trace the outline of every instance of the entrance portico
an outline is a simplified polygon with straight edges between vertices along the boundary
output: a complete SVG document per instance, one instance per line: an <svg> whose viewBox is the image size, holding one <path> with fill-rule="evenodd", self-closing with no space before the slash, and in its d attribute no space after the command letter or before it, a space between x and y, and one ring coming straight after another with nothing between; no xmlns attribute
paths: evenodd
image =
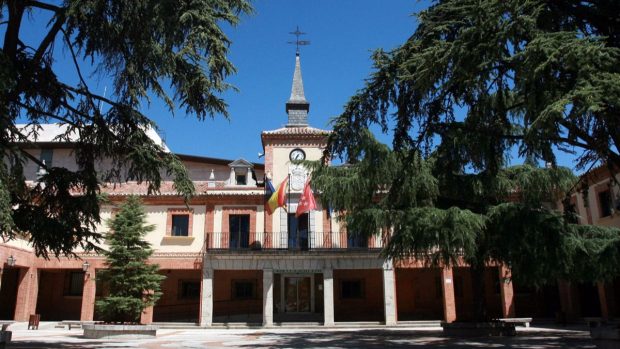
<svg viewBox="0 0 620 349"><path fill-rule="evenodd" d="M234 315L220 311L215 318L208 310L213 309L213 305L208 303L218 299L222 287L227 287L235 282L230 275L239 273L243 274L262 273L261 282L255 295L262 295L262 325L267 326L284 322L314 322L332 326L335 320L334 297L344 298L349 301L337 309L343 321L386 321L384 314L395 313L395 302L384 302L383 289L393 290L394 279L381 280L384 276L384 263L375 252L346 253L346 257L337 253L298 253L276 252L265 254L206 254L204 264L207 271L203 273L208 279L203 282L202 312L202 324L208 326L221 319L231 319ZM347 308L347 303L355 304L361 303L367 313L378 314L378 318L358 319L359 315ZM236 309L249 301L240 299L230 299L230 309ZM376 290L380 291L377 297L372 297L374 302L371 306L362 297L374 295ZM358 279L364 282L364 291L356 290ZM257 318L247 316L247 322L260 323ZM392 285L381 285L386 281Z"/></svg>

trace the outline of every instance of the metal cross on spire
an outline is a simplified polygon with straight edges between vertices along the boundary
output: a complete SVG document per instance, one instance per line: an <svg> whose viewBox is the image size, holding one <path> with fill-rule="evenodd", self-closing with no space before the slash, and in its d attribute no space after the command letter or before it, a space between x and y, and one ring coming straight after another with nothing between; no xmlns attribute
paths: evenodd
<svg viewBox="0 0 620 349"><path fill-rule="evenodd" d="M306 34L305 32L301 32L299 28L297 25L296 30L297 31L291 32L288 33L296 36L296 40L294 41L288 41L289 44L295 44L296 46L296 55L299 55L299 48L300 46L309 45L311 41L305 40L300 40L300 36Z"/></svg>

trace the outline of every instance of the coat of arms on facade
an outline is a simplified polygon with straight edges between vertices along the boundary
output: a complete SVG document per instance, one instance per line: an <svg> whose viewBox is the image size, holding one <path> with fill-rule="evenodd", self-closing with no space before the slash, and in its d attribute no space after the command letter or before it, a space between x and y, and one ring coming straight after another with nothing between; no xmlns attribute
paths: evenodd
<svg viewBox="0 0 620 349"><path fill-rule="evenodd" d="M298 165L290 167L290 187L292 191L300 191L303 189L306 179L307 175L305 169L302 167Z"/></svg>

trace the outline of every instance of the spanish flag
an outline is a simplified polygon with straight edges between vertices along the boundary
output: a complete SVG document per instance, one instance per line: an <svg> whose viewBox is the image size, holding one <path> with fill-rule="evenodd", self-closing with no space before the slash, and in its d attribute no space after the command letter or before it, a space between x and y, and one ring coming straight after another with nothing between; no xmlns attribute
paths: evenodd
<svg viewBox="0 0 620 349"><path fill-rule="evenodd" d="M267 209L270 214L273 214L278 207L283 207L286 211L286 188L288 184L289 177L287 176L283 181L276 189L271 196L267 202Z"/></svg>

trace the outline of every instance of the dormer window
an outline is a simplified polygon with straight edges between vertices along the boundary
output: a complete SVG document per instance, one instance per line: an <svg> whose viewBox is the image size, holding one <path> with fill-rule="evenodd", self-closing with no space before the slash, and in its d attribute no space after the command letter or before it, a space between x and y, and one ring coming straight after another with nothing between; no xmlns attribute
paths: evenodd
<svg viewBox="0 0 620 349"><path fill-rule="evenodd" d="M230 176L228 182L228 186L256 186L256 182L252 176L253 164L243 159L239 159L227 165L230 167Z"/></svg>
<svg viewBox="0 0 620 349"><path fill-rule="evenodd" d="M246 176L248 175L244 174L236 174L236 185L246 185L247 183Z"/></svg>

